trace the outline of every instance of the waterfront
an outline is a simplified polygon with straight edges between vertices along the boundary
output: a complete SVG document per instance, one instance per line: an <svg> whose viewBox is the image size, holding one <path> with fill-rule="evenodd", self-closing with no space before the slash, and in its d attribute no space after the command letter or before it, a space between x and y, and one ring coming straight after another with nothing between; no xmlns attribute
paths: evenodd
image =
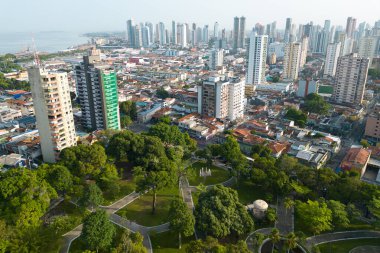
<svg viewBox="0 0 380 253"><path fill-rule="evenodd" d="M10 32L0 33L0 55L8 53L15 53L27 50L28 46L32 51L33 47L32 38L34 37L35 42L37 51L43 52L47 52L51 53L66 49L73 46L86 43L88 40L88 38L83 36L79 33L74 32L52 31L47 32L39 32L35 33L25 32Z"/></svg>

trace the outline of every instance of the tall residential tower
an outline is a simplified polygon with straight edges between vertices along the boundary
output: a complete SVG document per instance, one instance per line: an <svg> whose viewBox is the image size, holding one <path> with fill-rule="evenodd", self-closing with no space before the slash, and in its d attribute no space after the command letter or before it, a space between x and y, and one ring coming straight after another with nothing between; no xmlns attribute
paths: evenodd
<svg viewBox="0 0 380 253"><path fill-rule="evenodd" d="M93 50L89 56L84 56L81 64L75 67L75 71L77 82L77 90L82 112L82 125L89 130L110 129L120 129L119 106L118 102L117 83L115 71L108 65L101 63L99 52L98 50Z"/></svg>
<svg viewBox="0 0 380 253"><path fill-rule="evenodd" d="M54 163L58 160L61 149L77 145L76 144L76 136L71 101L68 80L67 73L63 72L49 72L37 66L35 66L28 69L28 73L34 105L35 114L37 122L37 127L39 132L43 161L50 163Z"/></svg>

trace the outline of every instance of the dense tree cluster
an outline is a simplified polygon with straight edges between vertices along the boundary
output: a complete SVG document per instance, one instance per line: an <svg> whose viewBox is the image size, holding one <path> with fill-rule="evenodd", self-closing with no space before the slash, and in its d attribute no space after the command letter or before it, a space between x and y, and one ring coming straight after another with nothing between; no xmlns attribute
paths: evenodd
<svg viewBox="0 0 380 253"><path fill-rule="evenodd" d="M186 249L186 253L207 253L211 252L232 253L248 253L250 252L245 242L240 240L235 244L229 244L225 245L221 244L218 240L210 236L207 236L204 240L198 239L200 240L191 241L187 247Z"/></svg>
<svg viewBox="0 0 380 253"><path fill-rule="evenodd" d="M302 127L304 127L306 124L307 119L307 115L303 112L300 110L295 109L293 108L289 108L286 113L284 117L290 120L293 120L297 126Z"/></svg>
<svg viewBox="0 0 380 253"><path fill-rule="evenodd" d="M303 109L308 112L312 113L323 114L321 115L327 114L330 107L330 106L323 98L323 97L315 93L310 93L312 94L307 95L305 99L305 102L303 106Z"/></svg>
<svg viewBox="0 0 380 253"><path fill-rule="evenodd" d="M136 102L129 100L128 101L124 101L120 103L119 107L120 113L120 119L121 127L124 128L132 124L133 121L137 120L137 111Z"/></svg>
<svg viewBox="0 0 380 253"><path fill-rule="evenodd" d="M254 224L252 218L245 207L245 206L240 203L238 197L237 192L232 189L219 185L213 187L206 191L201 193L199 197L198 203L195 209L196 225L198 230L206 235L213 236L217 238L222 238L231 235L242 235L253 230Z"/></svg>
<svg viewBox="0 0 380 253"><path fill-rule="evenodd" d="M30 85L28 82L24 81L19 81L15 79L9 79L4 77L4 74L0 73L0 89L5 90L21 90L30 91Z"/></svg>

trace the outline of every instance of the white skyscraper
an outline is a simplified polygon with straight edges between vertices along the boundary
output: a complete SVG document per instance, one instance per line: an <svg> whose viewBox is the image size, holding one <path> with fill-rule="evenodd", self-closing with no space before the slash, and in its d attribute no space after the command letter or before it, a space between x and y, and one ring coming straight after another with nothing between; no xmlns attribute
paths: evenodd
<svg viewBox="0 0 380 253"><path fill-rule="evenodd" d="M34 107L40 139L43 158L44 162L54 163L58 160L60 151L67 147L76 146L76 136L71 101L68 80L66 72L48 72L36 66L35 66L28 69L29 82L30 81Z"/></svg>
<svg viewBox="0 0 380 253"><path fill-rule="evenodd" d="M283 79L289 79L294 80L298 78L299 67L300 65L301 52L302 46L301 48L301 43L295 42L290 42L292 43L288 43L285 47L284 62Z"/></svg>
<svg viewBox="0 0 380 253"><path fill-rule="evenodd" d="M249 46L248 53L248 62L246 82L249 85L253 85L255 86L260 83L264 83L266 81L265 77L266 61L267 55L268 35L258 35L253 31L250 36Z"/></svg>
<svg viewBox="0 0 380 253"><path fill-rule="evenodd" d="M223 65L223 56L224 50L222 49L212 49L210 52L209 57L210 69L215 70L219 67Z"/></svg>
<svg viewBox="0 0 380 253"><path fill-rule="evenodd" d="M158 25L158 35L159 35L158 37L160 45L165 45L166 43L166 36L165 27L164 23L160 22Z"/></svg>
<svg viewBox="0 0 380 253"><path fill-rule="evenodd" d="M335 78L335 83L334 90L332 98L338 103L350 104L357 105L362 104L366 84L369 65L369 60L366 58L357 57L357 54L350 54L352 55L342 56L338 58L337 68Z"/></svg>
<svg viewBox="0 0 380 253"><path fill-rule="evenodd" d="M146 48L147 47L149 47L151 43L150 32L150 28L148 26L144 26L144 28L143 26L141 30L142 36L142 46Z"/></svg>
<svg viewBox="0 0 380 253"><path fill-rule="evenodd" d="M180 34L181 41L181 45L183 48L187 47L187 24L182 24Z"/></svg>
<svg viewBox="0 0 380 253"><path fill-rule="evenodd" d="M227 119L233 121L237 119L242 118L244 114L244 96L245 82L244 78L232 78L228 79L224 76L211 76L200 85L198 85L198 113L206 116L213 117L220 119Z"/></svg>
<svg viewBox="0 0 380 253"><path fill-rule="evenodd" d="M301 45L301 50L300 63L299 61L300 68L303 68L306 62L308 50L308 44L309 46L308 39L309 41L308 37L304 36L303 38L302 36Z"/></svg>
<svg viewBox="0 0 380 253"><path fill-rule="evenodd" d="M245 78L230 78L229 82L228 103L228 120L233 121L237 119L243 118L244 114L244 108Z"/></svg>
<svg viewBox="0 0 380 253"><path fill-rule="evenodd" d="M371 66L373 58L378 57L379 55L380 37L378 36L366 36L368 37L363 37L359 40L359 44L358 55L359 57L368 58L369 58Z"/></svg>
<svg viewBox="0 0 380 253"><path fill-rule="evenodd" d="M339 42L337 43L330 43L327 48L325 65L324 68L324 76L326 77L331 76L329 77L334 77L335 75L337 64L338 58L340 53L341 43Z"/></svg>
<svg viewBox="0 0 380 253"><path fill-rule="evenodd" d="M177 29L176 22L174 21L172 21L172 28L171 39L171 43L173 44L177 44L177 31L176 27Z"/></svg>
<svg viewBox="0 0 380 253"><path fill-rule="evenodd" d="M216 40L218 38L219 30L219 26L218 22L215 22L214 27L214 31L212 32L214 32L213 36Z"/></svg>

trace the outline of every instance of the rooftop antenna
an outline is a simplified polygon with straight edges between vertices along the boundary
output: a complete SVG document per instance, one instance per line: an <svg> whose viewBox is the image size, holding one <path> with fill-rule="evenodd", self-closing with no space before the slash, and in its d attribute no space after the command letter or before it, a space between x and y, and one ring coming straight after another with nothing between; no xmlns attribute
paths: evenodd
<svg viewBox="0 0 380 253"><path fill-rule="evenodd" d="M33 51L34 57L34 65L40 67L40 61L39 56L37 51L35 42L34 37L32 34Z"/></svg>

